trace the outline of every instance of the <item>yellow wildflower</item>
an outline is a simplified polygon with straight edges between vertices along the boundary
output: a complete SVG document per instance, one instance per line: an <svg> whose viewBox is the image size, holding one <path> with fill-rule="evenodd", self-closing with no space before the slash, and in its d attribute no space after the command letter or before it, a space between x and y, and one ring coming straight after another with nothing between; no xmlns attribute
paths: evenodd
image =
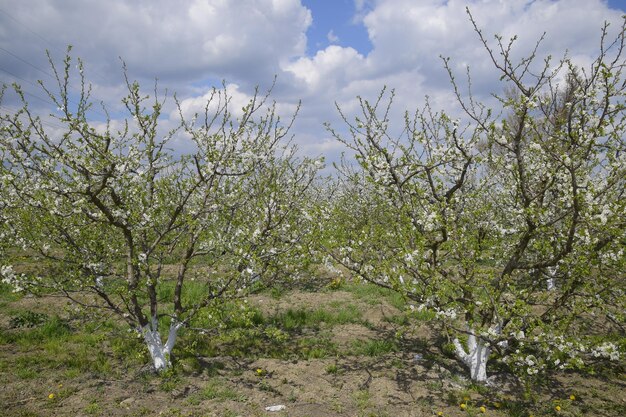
<svg viewBox="0 0 626 417"><path fill-rule="evenodd" d="M571 394L573 395L570 395L569 399L573 401L576 399L575 395Z"/></svg>
<svg viewBox="0 0 626 417"><path fill-rule="evenodd" d="M460 406L460 407L462 410L466 410L467 409L467 405L465 403L461 403Z"/></svg>
<svg viewBox="0 0 626 417"><path fill-rule="evenodd" d="M486 408L484 406L480 406L480 407L479 409L481 413L485 413L486 412Z"/></svg>
<svg viewBox="0 0 626 417"><path fill-rule="evenodd" d="M55 398L55 394L54 393L50 393L48 396L48 399L53 400Z"/></svg>
<svg viewBox="0 0 626 417"><path fill-rule="evenodd" d="M556 411L559 412L561 411L561 407L558 405L556 405L555 408Z"/></svg>

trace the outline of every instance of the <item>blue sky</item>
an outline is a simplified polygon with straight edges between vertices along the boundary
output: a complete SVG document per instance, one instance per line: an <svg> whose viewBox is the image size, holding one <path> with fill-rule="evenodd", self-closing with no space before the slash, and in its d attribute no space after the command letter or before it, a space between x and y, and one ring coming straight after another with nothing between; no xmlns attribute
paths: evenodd
<svg viewBox="0 0 626 417"><path fill-rule="evenodd" d="M367 29L358 18L359 12L354 0L306 0L301 3L311 10L313 21L307 32L308 41L307 50L307 54L312 55L318 50L326 47L332 44L336 44L344 46L351 46L364 56L371 51L371 44L368 37ZM335 40L329 39L333 34L337 39Z"/></svg>
<svg viewBox="0 0 626 417"><path fill-rule="evenodd" d="M366 28L359 17L364 7L360 8L354 0L303 0L302 4L311 10L313 18L313 23L307 30L308 43L307 54L313 54L318 50L334 43L344 46L351 46L359 52L365 55L370 52L372 48ZM626 12L626 0L608 0L608 7ZM330 32L339 38L334 42L328 41Z"/></svg>
<svg viewBox="0 0 626 417"><path fill-rule="evenodd" d="M517 34L515 53L520 57L529 51L544 31L548 34L539 51L540 56L551 54L559 58L565 51L579 65L588 65L597 51L601 25L611 21L614 34L626 12L626 0L446 0L190 0L183 2L168 0L30 0L24 1L0 0L0 83L21 83L34 109L45 115L55 111L36 84L40 79L50 86L52 81L44 50L49 49L55 60L60 61L68 44L74 45L73 54L85 60L87 78L93 83L93 99L105 102L116 116L124 90L119 57L126 62L130 77L139 81L149 93L157 77L161 88L176 91L185 111L190 114L202 108L211 88L225 82L236 106L243 106L257 86L267 89L276 75L278 80L273 95L280 111L287 115L302 101L302 108L294 128L295 140L306 155L324 155L333 161L345 149L323 129L323 122L340 123L334 106L337 102L350 115L356 114L356 97L374 98L384 85L397 90L396 114L419 107L428 94L435 107L454 113L455 102L439 55L450 57L453 69L461 75L470 66L477 97L489 100L489 94L503 90L467 18L465 7L469 5L476 20L489 39L500 33L506 38ZM173 125L177 120L171 99L163 119L164 126ZM6 96L0 111L15 111L15 97ZM94 113L95 122L102 117Z"/></svg>

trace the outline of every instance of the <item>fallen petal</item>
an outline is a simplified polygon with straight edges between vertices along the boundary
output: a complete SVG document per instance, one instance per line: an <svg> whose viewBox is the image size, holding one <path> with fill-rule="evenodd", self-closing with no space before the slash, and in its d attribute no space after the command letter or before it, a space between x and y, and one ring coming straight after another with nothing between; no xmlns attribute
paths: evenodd
<svg viewBox="0 0 626 417"><path fill-rule="evenodd" d="M285 410L287 406L283 405L272 405L274 406L269 406L264 409L267 411L271 411L269 412Z"/></svg>

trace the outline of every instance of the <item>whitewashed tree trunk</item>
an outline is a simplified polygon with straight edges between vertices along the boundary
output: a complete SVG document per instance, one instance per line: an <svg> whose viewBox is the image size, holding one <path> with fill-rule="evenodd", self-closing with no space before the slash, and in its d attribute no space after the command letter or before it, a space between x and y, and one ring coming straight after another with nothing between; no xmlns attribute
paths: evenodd
<svg viewBox="0 0 626 417"><path fill-rule="evenodd" d="M548 291L552 291L556 289L555 278L556 273L556 269L552 267L548 267L548 278L546 282L546 286Z"/></svg>
<svg viewBox="0 0 626 417"><path fill-rule="evenodd" d="M467 350L456 337L453 341L456 355L470 370L470 378L474 381L483 382L487 382L487 373L486 368L490 352L491 351L489 342L476 336L476 332L472 329L468 329L468 333ZM501 326L497 325L492 328L493 333L500 334L501 330Z"/></svg>
<svg viewBox="0 0 626 417"><path fill-rule="evenodd" d="M183 325L173 320L170 326L167 341L163 344L160 333L158 329L158 323L156 319L153 319L151 325L144 326L141 330L152 359L154 368L158 372L168 369L171 365L170 355L176 341L178 332Z"/></svg>

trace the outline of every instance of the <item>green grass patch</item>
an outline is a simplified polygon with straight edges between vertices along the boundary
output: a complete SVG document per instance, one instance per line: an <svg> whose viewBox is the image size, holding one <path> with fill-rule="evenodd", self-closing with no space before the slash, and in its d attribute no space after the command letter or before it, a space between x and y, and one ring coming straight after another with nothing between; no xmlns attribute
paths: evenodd
<svg viewBox="0 0 626 417"><path fill-rule="evenodd" d="M377 357L384 355L389 353L398 351L398 347L395 341L389 340L355 340L352 345L352 350L353 354L362 356Z"/></svg>
<svg viewBox="0 0 626 417"><path fill-rule="evenodd" d="M359 299L370 305L378 305L382 303L381 299L385 299L391 305L401 310L406 306L406 301L401 293L390 289L384 288L374 284L368 283L351 283L344 286L345 290L355 295Z"/></svg>
<svg viewBox="0 0 626 417"><path fill-rule="evenodd" d="M336 356L338 353L337 346L331 341L329 337L313 337L300 339L296 348L292 355L296 355L301 358L309 360L312 359L321 359Z"/></svg>
<svg viewBox="0 0 626 417"><path fill-rule="evenodd" d="M57 316L53 316L44 323L38 327L27 327L9 330L0 330L0 343L7 344L15 344L24 350L29 350L41 346L48 341L55 340L66 340L73 332L66 321Z"/></svg>
<svg viewBox="0 0 626 417"><path fill-rule="evenodd" d="M199 281L194 281L187 279L184 283L182 289L182 301L184 305L197 303L206 297L208 289L206 282ZM157 295L160 300L169 301L173 301L176 284L176 280L164 280L159 283L157 289Z"/></svg>
<svg viewBox="0 0 626 417"><path fill-rule="evenodd" d="M26 311L21 311L13 315L10 319L9 323L9 327L14 328L30 328L37 327L47 322L49 318L46 314L28 310Z"/></svg>
<svg viewBox="0 0 626 417"><path fill-rule="evenodd" d="M339 368L337 364L331 364L327 366L326 365L325 372L328 374L338 374L339 370Z"/></svg>
<svg viewBox="0 0 626 417"><path fill-rule="evenodd" d="M245 401L245 397L230 387L225 385L222 381L216 380L210 380L200 391L195 397L204 400L211 400L224 401L228 400L239 401Z"/></svg>
<svg viewBox="0 0 626 417"><path fill-rule="evenodd" d="M319 329L323 326L331 327L337 325L356 323L362 323L362 313L354 304L349 304L341 307L338 311L332 308L304 309L305 308L293 309L289 309L269 319L270 322L276 326L290 332L296 331L300 331L306 328L315 329Z"/></svg>

